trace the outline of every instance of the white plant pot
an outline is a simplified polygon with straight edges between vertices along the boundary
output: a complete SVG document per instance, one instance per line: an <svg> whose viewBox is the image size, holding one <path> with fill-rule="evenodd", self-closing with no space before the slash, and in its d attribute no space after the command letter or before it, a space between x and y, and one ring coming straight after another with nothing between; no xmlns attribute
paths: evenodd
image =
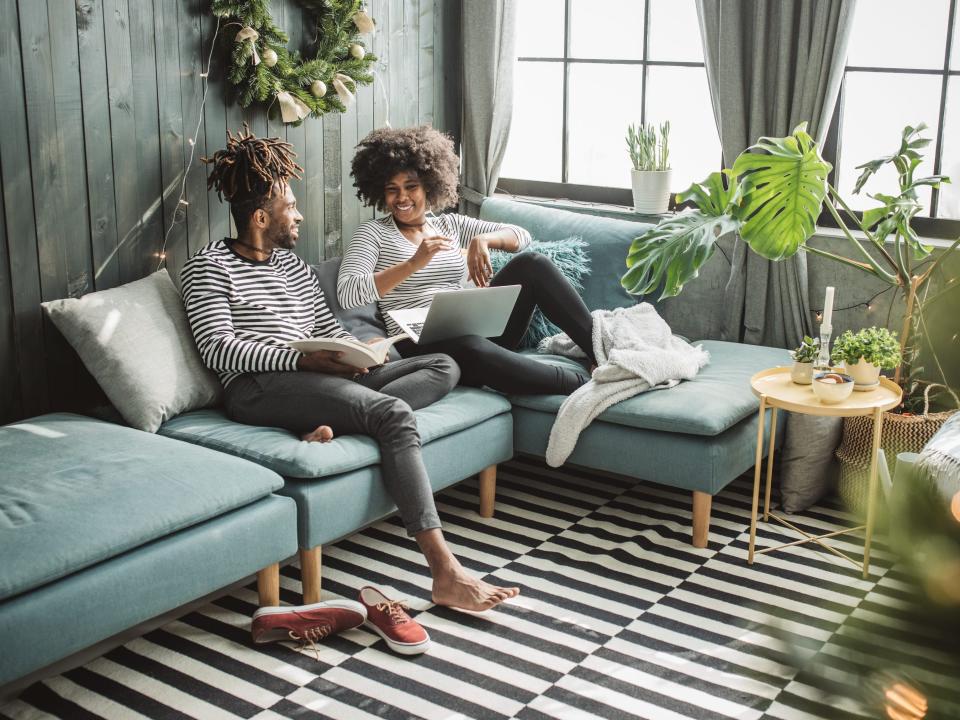
<svg viewBox="0 0 960 720"><path fill-rule="evenodd" d="M791 378L794 383L808 385L812 384L813 368L813 362L798 362L794 361L791 370Z"/></svg>
<svg viewBox="0 0 960 720"><path fill-rule="evenodd" d="M860 390L867 390L872 389L878 385L881 368L865 361L861 358L856 364L845 363L847 373L854 379L854 388Z"/></svg>
<svg viewBox="0 0 960 720"><path fill-rule="evenodd" d="M645 171L631 170L633 200L635 212L645 214L661 214L666 213L668 207L672 174L672 170L656 171Z"/></svg>

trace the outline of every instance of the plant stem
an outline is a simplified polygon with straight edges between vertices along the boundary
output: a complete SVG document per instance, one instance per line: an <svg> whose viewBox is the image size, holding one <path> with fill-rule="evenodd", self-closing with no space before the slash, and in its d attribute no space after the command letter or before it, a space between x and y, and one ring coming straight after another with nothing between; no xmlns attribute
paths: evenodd
<svg viewBox="0 0 960 720"><path fill-rule="evenodd" d="M848 240L851 243L860 251L875 274L886 282L890 284L896 285L900 284L897 276L891 274L882 268L866 250L860 242L852 234L829 199L826 199L824 203L829 211ZM897 266L882 247L881 251L896 270ZM836 259L842 257L837 255L831 255ZM868 233L865 234L872 240L872 236ZM835 192L831 185L831 192ZM842 203L841 198L836 198Z"/></svg>
<svg viewBox="0 0 960 720"><path fill-rule="evenodd" d="M920 276L913 276L907 290L907 302L901 331L900 342L901 358L905 358L905 350L908 344L910 333L910 329L917 292L920 282ZM903 367L904 361L895 369L894 382L899 385L901 380L901 372Z"/></svg>
<svg viewBox="0 0 960 720"><path fill-rule="evenodd" d="M875 265L862 262L815 247L808 244L800 246L806 251L818 255L823 256L859 269L875 277L880 273L883 279L887 279L885 271ZM891 276L888 282L892 285L896 285L895 281Z"/></svg>
<svg viewBox="0 0 960 720"><path fill-rule="evenodd" d="M862 223L839 195L833 186L828 184L830 194L841 206L856 222L859 230L862 231L895 271L899 271L900 269L897 264L884 247L868 229L864 227ZM827 202L826 204L836 220L841 226L848 238L858 246L866 254L858 240L854 238L845 225L831 202Z"/></svg>

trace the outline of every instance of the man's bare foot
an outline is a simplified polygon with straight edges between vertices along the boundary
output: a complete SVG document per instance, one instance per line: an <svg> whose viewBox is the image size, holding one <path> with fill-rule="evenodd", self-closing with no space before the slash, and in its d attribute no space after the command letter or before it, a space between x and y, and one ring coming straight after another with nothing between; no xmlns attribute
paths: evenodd
<svg viewBox="0 0 960 720"><path fill-rule="evenodd" d="M516 597L520 591L516 586L510 588L495 586L472 577L460 566L434 579L432 590L432 599L435 604L471 611L481 611L489 609L512 597Z"/></svg>
<svg viewBox="0 0 960 720"><path fill-rule="evenodd" d="M313 431L302 436L302 441L313 442L319 442L323 443L330 442L334 436L332 429L326 425L321 425Z"/></svg>

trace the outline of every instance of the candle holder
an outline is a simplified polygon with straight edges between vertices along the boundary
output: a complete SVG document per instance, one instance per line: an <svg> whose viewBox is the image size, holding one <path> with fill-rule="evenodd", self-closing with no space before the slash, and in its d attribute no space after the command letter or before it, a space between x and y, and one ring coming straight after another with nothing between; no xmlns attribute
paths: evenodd
<svg viewBox="0 0 960 720"><path fill-rule="evenodd" d="M821 325L820 332L820 344L819 353L814 365L814 370L828 370L832 367L829 347L832 333L832 327L828 325Z"/></svg>

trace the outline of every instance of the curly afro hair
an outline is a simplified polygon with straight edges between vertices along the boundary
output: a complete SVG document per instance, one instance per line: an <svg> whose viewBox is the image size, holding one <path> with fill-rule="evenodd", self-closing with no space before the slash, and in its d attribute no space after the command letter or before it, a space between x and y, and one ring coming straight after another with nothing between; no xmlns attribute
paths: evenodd
<svg viewBox="0 0 960 720"><path fill-rule="evenodd" d="M403 129L381 128L369 133L357 146L357 151L352 161L352 175L359 199L385 213L384 189L387 182L399 172L412 171L416 172L424 188L428 210L441 210L455 205L458 199L459 160L450 137L427 125Z"/></svg>

